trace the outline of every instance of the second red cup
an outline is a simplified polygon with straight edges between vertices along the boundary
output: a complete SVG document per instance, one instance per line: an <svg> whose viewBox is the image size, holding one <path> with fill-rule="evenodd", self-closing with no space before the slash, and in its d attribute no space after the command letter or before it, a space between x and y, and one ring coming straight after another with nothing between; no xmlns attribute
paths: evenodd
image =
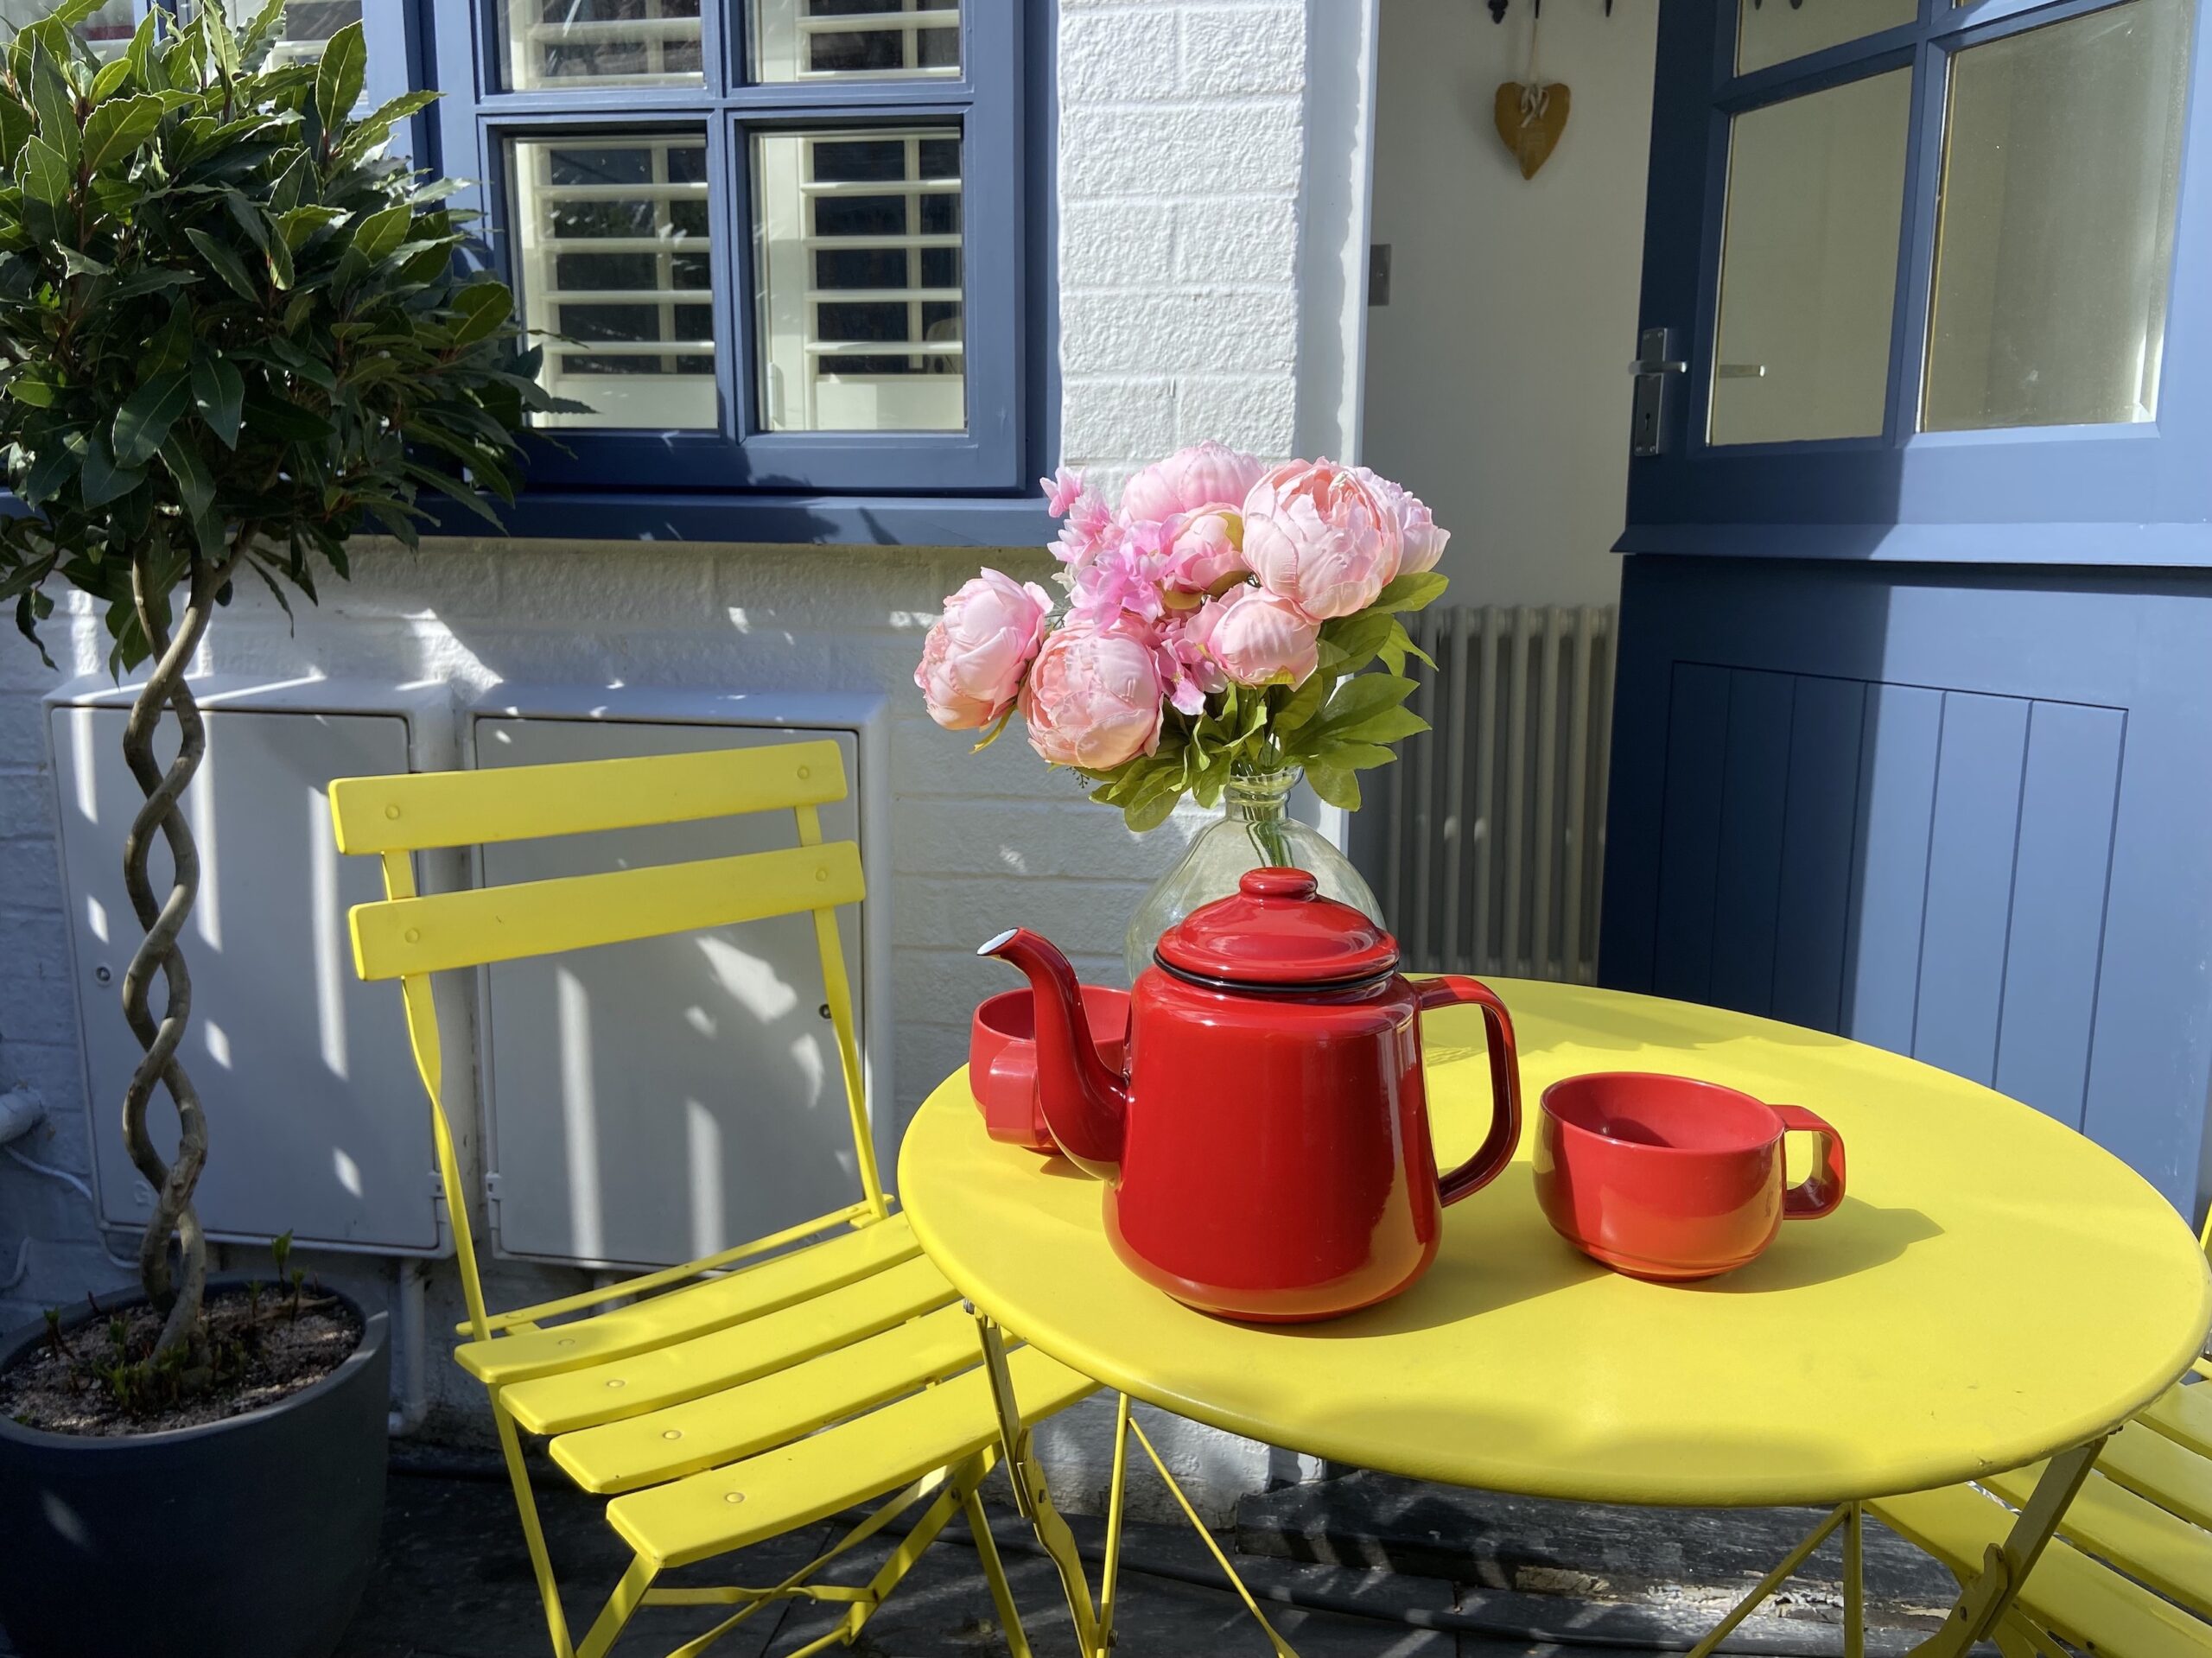
<svg viewBox="0 0 2212 1658"><path fill-rule="evenodd" d="M1033 994L1025 988L995 994L978 1005L971 1021L969 1083L992 1140L1020 1145L1046 1156L1059 1151L1046 1123L1038 1094ZM1100 1055L1109 1067L1119 1068L1127 1039L1129 1000L1128 992L1100 985L1082 986L1084 1012Z"/></svg>
<svg viewBox="0 0 2212 1658"><path fill-rule="evenodd" d="M1629 1275L1662 1280L1694 1280L1727 1272L1753 1261L1773 1242L1783 1219L1811 1219L1832 1214L1844 1197L1846 1170L1843 1140L1831 1124L1802 1107L1769 1104L1738 1090L1690 1078L1655 1073L1617 1072L1576 1076L1551 1085L1541 1096L1534 1179L1540 1204L1554 1229L1584 1253ZM1784 1135L1801 1131L1819 1136L1821 1149L1816 1172L1800 1186L1785 1186Z"/></svg>

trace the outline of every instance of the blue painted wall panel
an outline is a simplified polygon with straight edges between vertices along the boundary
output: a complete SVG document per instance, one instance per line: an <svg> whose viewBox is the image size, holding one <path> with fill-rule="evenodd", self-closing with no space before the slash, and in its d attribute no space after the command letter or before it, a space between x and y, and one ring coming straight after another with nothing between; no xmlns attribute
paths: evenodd
<svg viewBox="0 0 2212 1658"><path fill-rule="evenodd" d="M1926 867L1942 710L1942 694L1922 688L1880 684L1867 687L1858 786L1855 893L1846 941L1843 1014L1839 1028L1865 1040L1899 1051L1910 1052L1919 993Z"/></svg>
<svg viewBox="0 0 2212 1658"><path fill-rule="evenodd" d="M2117 710L2042 701L2033 706L2030 720L1995 1085L2077 1128L2082 1125L2097 992L2117 786L2126 721Z"/></svg>
<svg viewBox="0 0 2212 1658"><path fill-rule="evenodd" d="M1859 681L1802 676L1796 682L1786 810L1777 913L1770 1012L1774 1017L1828 1032L1840 1030L1842 1013L1842 980L1853 884L1854 838L1867 688Z"/></svg>
<svg viewBox="0 0 2212 1658"><path fill-rule="evenodd" d="M2029 708L2025 700L1953 692L1945 694L1925 884L1927 892L1912 1052L1915 1056L1986 1084L1993 1081Z"/></svg>
<svg viewBox="0 0 2212 1658"><path fill-rule="evenodd" d="M1943 570L1638 556L1626 561L1600 975L1609 984L1756 1007L1762 976L1776 1015L1906 1051L1988 1083L2083 1128L2195 1216L2212 1192L2212 866L2203 828L2212 807L2212 575Z"/></svg>
<svg viewBox="0 0 2212 1658"><path fill-rule="evenodd" d="M1741 670L1731 674L1726 754L1716 872L1710 1000L1717 1005L1764 1016L1771 1007L1787 791L1792 768L1791 741L1796 676Z"/></svg>
<svg viewBox="0 0 2212 1658"><path fill-rule="evenodd" d="M1685 663L1673 672L1665 782L1652 987L1659 995L1706 1001L1711 991L1714 910L1730 698L1730 674L1725 670Z"/></svg>

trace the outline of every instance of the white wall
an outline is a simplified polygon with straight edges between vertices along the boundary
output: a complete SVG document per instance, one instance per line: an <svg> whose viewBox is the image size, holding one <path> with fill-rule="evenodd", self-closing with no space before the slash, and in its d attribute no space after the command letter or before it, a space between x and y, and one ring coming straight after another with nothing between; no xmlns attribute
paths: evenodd
<svg viewBox="0 0 2212 1658"><path fill-rule="evenodd" d="M1529 0L1516 0L1502 26L1478 0L1382 0L1372 238L1394 248L1390 304L1369 309L1363 459L1423 497L1453 537L1443 566L1460 603L1609 603L1618 593L1618 561L1609 549L1622 524L1649 127L1657 7L1653 0L1618 0L1609 20L1599 0L1549 0L1541 25L1541 77L1572 88L1571 116L1558 148L1534 181L1523 181L1493 128L1492 99L1499 82L1522 78L1528 45Z"/></svg>
<svg viewBox="0 0 2212 1658"><path fill-rule="evenodd" d="M985 562L1039 581L1052 567L1041 549L944 550L479 541L358 548L353 582L332 581L293 627L263 594L246 588L217 622L199 671L286 677L304 674L449 684L457 696L499 683L887 692L894 702L892 882L893 994L900 1118L965 1057L966 1023L976 1001L1006 985L1003 968L973 957L976 940L1016 920L1054 937L1088 977L1119 980L1122 929L1137 898L1205 817L1192 811L1139 838L1011 737L980 755L926 720L910 675L940 598ZM1361 29L1347 51L1338 1L1269 0L1062 0L1060 162L1064 451L1109 480L1204 435L1279 456L1311 435L1342 446L1352 352L1301 349L1317 334L1357 340L1342 276L1303 283L1300 251L1328 250L1300 203L1320 192L1339 245L1364 239L1357 157L1341 145L1308 149L1307 105L1357 106L1371 68ZM89 1177L88 1133L113 1133L114 1102L84 1100L40 696L54 681L26 645L0 647L0 1089L25 1083L44 1095L52 1115L19 1149L71 1177ZM106 1256L79 1193L0 1156L0 1328L131 1278ZM1225 1517L1236 1493L1311 1464L1183 1423L1160 1444L1214 1516ZM489 1432L480 1390L444 1357L459 1293L449 1265L430 1278L433 1428L448 1435ZM1057 1487L1077 1505L1096 1497L1105 1477L1104 1413L1094 1407L1056 1422L1045 1439ZM505 1262L488 1268L488 1293L508 1306L577 1288L577 1274ZM99 671L105 639L81 606L48 630L64 675ZM313 1263L380 1302L391 1279L357 1256ZM1332 46L1309 67L1308 28ZM1165 1502L1140 1480L1141 1503Z"/></svg>

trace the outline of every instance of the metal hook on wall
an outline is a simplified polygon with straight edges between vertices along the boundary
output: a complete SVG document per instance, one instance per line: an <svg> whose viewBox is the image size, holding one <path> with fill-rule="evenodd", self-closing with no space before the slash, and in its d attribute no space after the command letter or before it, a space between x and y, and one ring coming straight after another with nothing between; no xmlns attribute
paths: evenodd
<svg viewBox="0 0 2212 1658"><path fill-rule="evenodd" d="M1802 10L1803 0L1789 0L1790 8L1794 10ZM1763 10L1763 0L1752 0L1754 10Z"/></svg>

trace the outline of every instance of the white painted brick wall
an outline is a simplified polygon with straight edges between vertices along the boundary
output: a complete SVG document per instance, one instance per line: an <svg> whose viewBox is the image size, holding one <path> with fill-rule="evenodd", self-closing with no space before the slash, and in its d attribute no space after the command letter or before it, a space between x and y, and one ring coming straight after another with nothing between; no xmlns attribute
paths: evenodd
<svg viewBox="0 0 2212 1658"><path fill-rule="evenodd" d="M963 1061L969 1011L1007 977L971 954L974 940L1015 920L1037 925L1065 946L1087 976L1119 981L1122 931L1131 906L1204 817L1186 812L1151 836L1135 837L1029 752L1016 731L982 755L927 721L911 685L911 669L942 596L985 562L1039 581L1052 567L1042 552L450 542L414 556L390 544L360 548L352 583L333 582L293 626L257 590L220 616L201 666L211 672L450 682L459 695L502 681L893 693L893 989L902 1121L931 1082ZM1297 248L1306 28L1306 0L1062 0L1060 237L1065 453L1109 485L1167 449L1209 435L1273 456L1290 452L1299 401ZM82 1180L90 1177L87 1133L112 1133L113 1101L85 1111L73 1003L64 981L63 914L41 696L54 678L21 644L0 640L0 1084L37 1088L52 1114L17 1149ZM0 1328L130 1276L105 1255L81 1195L0 1156ZM1294 1464L1259 1447L1183 1423L1166 1427L1163 1447L1211 1512ZM442 1329L460 1315L456 1278L444 1267L431 1280L432 1382L442 1429L484 1429L480 1394L445 1360ZM1046 1435L1057 1480L1077 1505L1097 1496L1104 1477L1104 1412L1087 1407ZM502 1263L488 1269L493 1299L510 1305L573 1287L573 1274ZM83 613L49 630L64 673L99 670L103 639ZM328 1256L319 1268L379 1300L385 1293L372 1263ZM26 1236L22 1278L5 1284Z"/></svg>

